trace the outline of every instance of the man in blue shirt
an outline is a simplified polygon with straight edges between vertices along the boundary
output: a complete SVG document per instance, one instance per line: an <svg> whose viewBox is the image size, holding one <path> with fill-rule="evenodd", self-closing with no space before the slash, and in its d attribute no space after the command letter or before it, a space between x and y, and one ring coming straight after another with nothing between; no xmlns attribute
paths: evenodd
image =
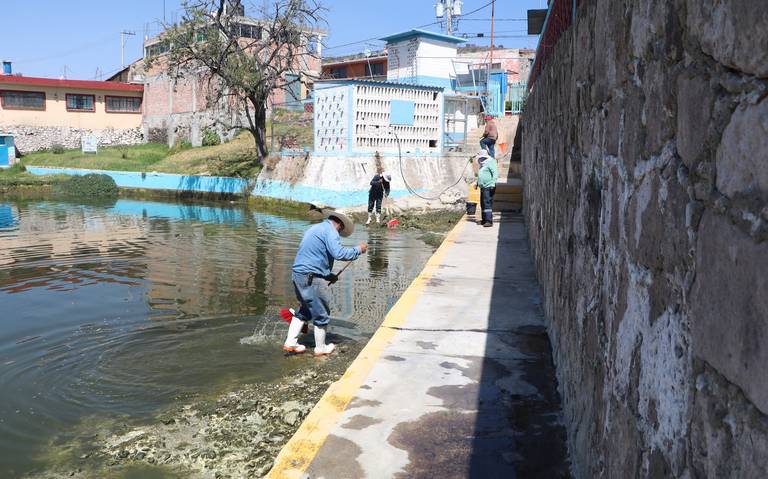
<svg viewBox="0 0 768 479"><path fill-rule="evenodd" d="M327 355L334 351L335 345L331 343L325 344L326 329L330 319L330 310L324 286L320 280L324 280L331 284L335 283L338 278L332 271L334 260L353 261L368 250L367 243L361 243L355 247L343 247L339 236L347 237L352 234L354 223L343 214L332 211L328 211L324 213L326 220L313 226L305 233L296 255L292 270L292 278L296 296L301 305L290 322L288 335L282 349L291 353L303 353L307 347L298 343L298 338L305 321L312 321L314 325L315 349L315 356Z"/></svg>

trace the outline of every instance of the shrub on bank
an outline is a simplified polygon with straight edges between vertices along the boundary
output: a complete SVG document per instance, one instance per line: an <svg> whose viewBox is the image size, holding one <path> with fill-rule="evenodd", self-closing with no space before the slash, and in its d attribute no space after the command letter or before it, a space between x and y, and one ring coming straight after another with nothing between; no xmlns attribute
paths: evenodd
<svg viewBox="0 0 768 479"><path fill-rule="evenodd" d="M58 187L58 192L71 196L77 196L85 198L110 198L118 196L118 188L115 182L110 176L102 174L88 174L81 176L74 176L67 180L61 183Z"/></svg>
<svg viewBox="0 0 768 479"><path fill-rule="evenodd" d="M202 142L202 146L215 146L221 144L221 138L215 130L206 127L203 131Z"/></svg>

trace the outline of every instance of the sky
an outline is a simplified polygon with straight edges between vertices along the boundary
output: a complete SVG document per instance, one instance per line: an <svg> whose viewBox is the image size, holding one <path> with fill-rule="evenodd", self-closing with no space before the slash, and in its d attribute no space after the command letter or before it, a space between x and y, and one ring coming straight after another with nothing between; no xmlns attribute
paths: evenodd
<svg viewBox="0 0 768 479"><path fill-rule="evenodd" d="M143 36L156 34L163 18L169 21L181 14L180 0L3 0L5 18L0 33L0 59L12 61L14 72L30 76L77 79L96 79L98 74L105 78L121 68L121 31L135 32L133 36L125 36L125 64L141 57ZM382 48L383 43L375 38L435 22L434 0L324 0L327 36L323 57L343 55ZM546 0L497 0L495 9L497 46L536 48L537 36L526 36L526 11L530 8L545 8ZM485 7L460 21L456 34L473 36L484 32L485 38L468 38L469 43L489 45L491 0L463 0L464 13ZM440 32L440 25L430 25L422 28ZM247 14L250 1L244 0Z"/></svg>

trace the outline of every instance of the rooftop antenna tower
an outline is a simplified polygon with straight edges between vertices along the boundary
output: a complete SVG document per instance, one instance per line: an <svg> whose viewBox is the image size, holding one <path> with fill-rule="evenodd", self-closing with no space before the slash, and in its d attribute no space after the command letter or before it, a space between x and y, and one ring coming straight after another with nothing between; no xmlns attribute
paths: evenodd
<svg viewBox="0 0 768 479"><path fill-rule="evenodd" d="M121 69L125 68L124 55L124 51L126 39L126 36L135 36L135 32L124 30L120 32L121 38Z"/></svg>
<svg viewBox="0 0 768 479"><path fill-rule="evenodd" d="M458 30L458 22L462 12L462 0L439 0L435 5L435 13L438 20L444 23L445 29L447 34L452 35L457 28Z"/></svg>

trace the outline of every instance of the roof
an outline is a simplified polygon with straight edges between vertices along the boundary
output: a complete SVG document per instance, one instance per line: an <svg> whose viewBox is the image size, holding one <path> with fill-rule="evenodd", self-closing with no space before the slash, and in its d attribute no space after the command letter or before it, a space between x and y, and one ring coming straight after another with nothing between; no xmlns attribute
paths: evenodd
<svg viewBox="0 0 768 479"><path fill-rule="evenodd" d="M386 54L377 55L368 57L362 56L351 58L346 58L342 57L334 59L332 58L327 59L323 59L322 67L337 65L357 63L366 63L370 61L387 60L388 56Z"/></svg>
<svg viewBox="0 0 768 479"><path fill-rule="evenodd" d="M446 42L458 44L467 42L466 40L458 37L438 33L420 29L413 29L378 39L389 43L406 40L410 38L424 37Z"/></svg>
<svg viewBox="0 0 768 479"><path fill-rule="evenodd" d="M423 89L427 90L440 91L444 90L444 87L440 87L423 85L418 84L382 81L363 79L328 79L326 80L319 80L314 83L315 87L326 85L330 87L349 84L359 84L407 88Z"/></svg>
<svg viewBox="0 0 768 479"><path fill-rule="evenodd" d="M12 84L30 86L43 86L63 88L71 88L95 90L120 91L126 91L143 92L144 88L142 84L132 84L116 82L98 81L57 79L21 76L13 75L0 75L0 84Z"/></svg>

